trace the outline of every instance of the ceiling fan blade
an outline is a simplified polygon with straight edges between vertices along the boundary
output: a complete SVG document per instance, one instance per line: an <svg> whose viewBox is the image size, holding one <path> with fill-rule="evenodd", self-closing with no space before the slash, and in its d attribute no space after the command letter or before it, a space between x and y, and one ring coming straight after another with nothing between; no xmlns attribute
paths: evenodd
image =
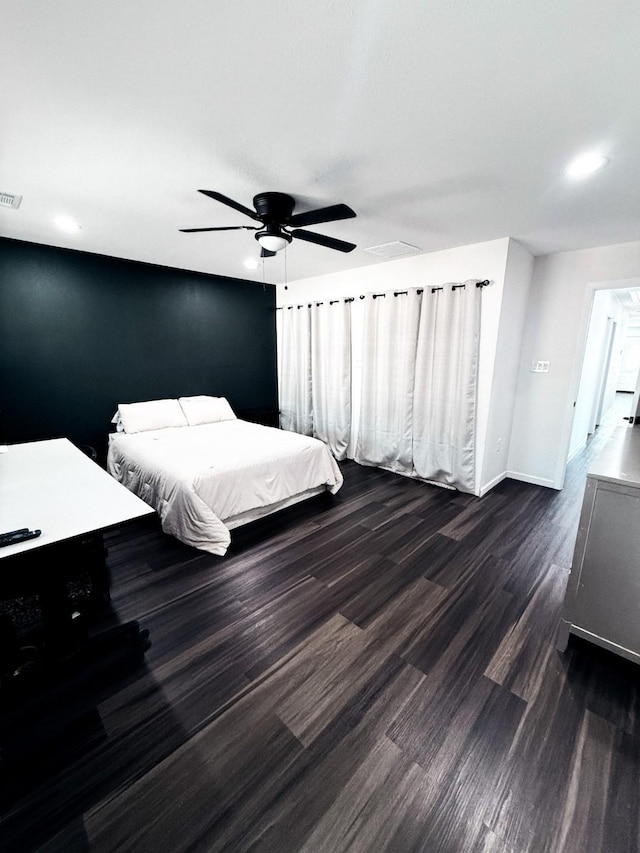
<svg viewBox="0 0 640 853"><path fill-rule="evenodd" d="M201 232L218 231L241 230L259 230L255 227L249 226L228 226L224 227L214 227L198 228L178 229L184 233L190 233Z"/></svg>
<svg viewBox="0 0 640 853"><path fill-rule="evenodd" d="M313 232L297 229L290 232L293 237L346 253L352 251L356 248L355 244L340 240Z"/></svg>
<svg viewBox="0 0 640 853"><path fill-rule="evenodd" d="M260 257L263 258L276 256L276 252L268 250L262 247L261 248Z"/></svg>
<svg viewBox="0 0 640 853"><path fill-rule="evenodd" d="M293 215L286 224L293 227L298 227L352 218L357 215L351 208L344 204L334 205Z"/></svg>
<svg viewBox="0 0 640 853"><path fill-rule="evenodd" d="M259 217L256 212L231 199L218 192L214 191L200 189L199 192L232 208L246 215L255 220L259 220Z"/></svg>

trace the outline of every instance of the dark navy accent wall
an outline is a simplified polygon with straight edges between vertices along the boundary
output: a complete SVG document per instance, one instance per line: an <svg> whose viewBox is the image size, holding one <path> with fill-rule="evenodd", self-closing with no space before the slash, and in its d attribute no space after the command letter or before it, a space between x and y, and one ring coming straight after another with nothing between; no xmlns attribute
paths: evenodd
<svg viewBox="0 0 640 853"><path fill-rule="evenodd" d="M118 403L202 394L227 397L234 409L277 409L275 289L272 285L201 274L0 238L0 406L4 439L10 443L65 436L76 443L93 445L103 459L112 416Z"/></svg>

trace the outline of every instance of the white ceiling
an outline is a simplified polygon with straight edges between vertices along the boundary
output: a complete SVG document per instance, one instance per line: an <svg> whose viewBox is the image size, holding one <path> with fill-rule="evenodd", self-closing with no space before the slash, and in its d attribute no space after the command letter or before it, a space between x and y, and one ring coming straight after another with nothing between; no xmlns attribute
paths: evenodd
<svg viewBox="0 0 640 853"><path fill-rule="evenodd" d="M640 235L640 4L635 0L319 0L63 0L1 0L2 49L0 53L0 191L23 195L19 210L0 209L0 235L187 269L272 282L302 278L382 261L363 249L400 239L426 252L507 236L521 240L535 254L636 240ZM358 244L350 255L298 241L254 272L243 268L244 259L259 253L251 231L181 234L179 228L254 224L241 214L197 193L200 188L216 190L250 207L256 192L285 191L297 198L296 212L342 202L356 210L357 218L310 229ZM608 166L588 181L572 182L562 172L573 155L596 147L611 159ZM50 220L60 212L76 217L83 229L73 237L57 231Z"/></svg>

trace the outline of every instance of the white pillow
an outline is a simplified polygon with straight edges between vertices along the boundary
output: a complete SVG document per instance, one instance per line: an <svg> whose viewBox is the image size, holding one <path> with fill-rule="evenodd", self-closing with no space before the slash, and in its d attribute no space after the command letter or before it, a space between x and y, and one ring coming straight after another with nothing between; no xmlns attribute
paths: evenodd
<svg viewBox="0 0 640 853"><path fill-rule="evenodd" d="M190 426L236 419L236 416L226 398L222 397L215 397L203 395L187 397L180 397L179 402L189 425Z"/></svg>
<svg viewBox="0 0 640 853"><path fill-rule="evenodd" d="M188 425L183 411L177 399L164 399L158 400L118 405L118 412L124 432L131 433L171 427L182 427Z"/></svg>

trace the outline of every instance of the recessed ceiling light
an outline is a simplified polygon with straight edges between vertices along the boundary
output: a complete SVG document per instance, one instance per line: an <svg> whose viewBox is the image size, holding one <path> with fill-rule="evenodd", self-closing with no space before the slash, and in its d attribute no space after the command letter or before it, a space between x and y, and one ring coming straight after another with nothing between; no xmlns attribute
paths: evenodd
<svg viewBox="0 0 640 853"><path fill-rule="evenodd" d="M566 170L567 175L574 178L580 178L585 177L600 169L608 163L608 158L597 152L590 152L581 155L574 159L569 165Z"/></svg>
<svg viewBox="0 0 640 853"><path fill-rule="evenodd" d="M255 258L247 258L243 263L246 268L251 269L257 269L259 266L259 260Z"/></svg>
<svg viewBox="0 0 640 853"><path fill-rule="evenodd" d="M62 230L68 233L75 233L81 230L81 226L71 217L66 215L59 215L53 219L54 224Z"/></svg>

